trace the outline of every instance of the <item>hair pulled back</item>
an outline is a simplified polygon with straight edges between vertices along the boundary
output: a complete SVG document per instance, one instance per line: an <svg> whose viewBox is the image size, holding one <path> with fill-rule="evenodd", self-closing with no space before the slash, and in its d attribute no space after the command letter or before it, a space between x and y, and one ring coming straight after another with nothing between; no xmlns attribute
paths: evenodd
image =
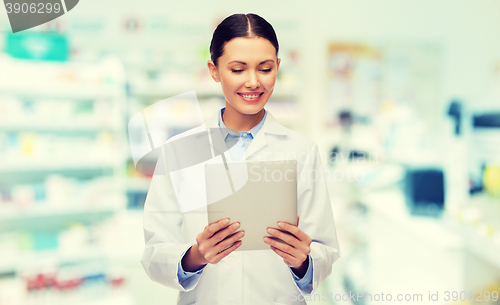
<svg viewBox="0 0 500 305"><path fill-rule="evenodd" d="M224 19L217 27L215 30L211 41L210 48L211 59L217 67L217 61L223 54L225 44L234 38L241 37L260 37L268 40L276 48L276 54L278 54L279 46L276 34L271 24L257 14L234 14Z"/></svg>

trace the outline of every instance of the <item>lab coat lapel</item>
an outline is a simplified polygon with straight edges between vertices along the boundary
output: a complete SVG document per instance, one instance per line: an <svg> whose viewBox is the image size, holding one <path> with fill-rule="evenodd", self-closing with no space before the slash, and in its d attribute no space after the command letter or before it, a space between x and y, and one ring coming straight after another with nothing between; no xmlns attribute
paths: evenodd
<svg viewBox="0 0 500 305"><path fill-rule="evenodd" d="M280 124L270 112L266 110L267 113L265 122L261 129L257 134L245 152L245 159L247 159L254 154L261 150L269 144L269 140L273 140L272 136L287 136L287 129Z"/></svg>
<svg viewBox="0 0 500 305"><path fill-rule="evenodd" d="M263 148L268 145L268 144L265 133L261 129L256 135L254 139L253 139L248 147L245 152L244 157L245 160L248 160L250 156L257 152Z"/></svg>

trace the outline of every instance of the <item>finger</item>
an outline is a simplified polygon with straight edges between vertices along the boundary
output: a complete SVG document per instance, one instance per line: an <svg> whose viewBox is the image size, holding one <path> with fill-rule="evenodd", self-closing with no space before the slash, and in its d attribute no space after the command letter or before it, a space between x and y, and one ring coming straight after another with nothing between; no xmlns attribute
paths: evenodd
<svg viewBox="0 0 500 305"><path fill-rule="evenodd" d="M277 254L284 259L285 264L286 264L291 267L301 266L301 262L298 259L283 251L275 247L271 247L272 250Z"/></svg>
<svg viewBox="0 0 500 305"><path fill-rule="evenodd" d="M208 239L214 235L215 233L224 228L229 224L229 219L227 218L211 224L206 227L202 232L200 235L200 238L205 240Z"/></svg>
<svg viewBox="0 0 500 305"><path fill-rule="evenodd" d="M285 252L294 257L299 257L301 256L301 252L297 249L289 245L273 239L269 237L266 236L264 239L265 242L271 246L279 249L284 252Z"/></svg>
<svg viewBox="0 0 500 305"><path fill-rule="evenodd" d="M241 231L223 240L217 244L216 245L214 248L217 252L220 252L234 243L240 239L244 236L244 231Z"/></svg>
<svg viewBox="0 0 500 305"><path fill-rule="evenodd" d="M311 240L309 236L299 228L297 226L289 224L290 223L283 222L279 221L281 222L278 222L278 227L294 235L298 239L302 241L305 241L309 243L312 242L309 240Z"/></svg>
<svg viewBox="0 0 500 305"><path fill-rule="evenodd" d="M299 224L299 215L297 213L297 227Z"/></svg>
<svg viewBox="0 0 500 305"><path fill-rule="evenodd" d="M228 248L220 252L216 255L214 256L212 264L216 264L217 263L221 260L239 247L241 246L242 242L243 241L238 241L236 242Z"/></svg>
<svg viewBox="0 0 500 305"><path fill-rule="evenodd" d="M211 245L215 245L223 240L238 229L240 226L240 225L237 221L229 226L221 230L212 236L209 240L209 244Z"/></svg>
<svg viewBox="0 0 500 305"><path fill-rule="evenodd" d="M268 228L267 232L271 235L282 240L295 248L299 248L300 246L301 241L297 239L294 235L291 234L286 232L286 233L276 229L272 228Z"/></svg>

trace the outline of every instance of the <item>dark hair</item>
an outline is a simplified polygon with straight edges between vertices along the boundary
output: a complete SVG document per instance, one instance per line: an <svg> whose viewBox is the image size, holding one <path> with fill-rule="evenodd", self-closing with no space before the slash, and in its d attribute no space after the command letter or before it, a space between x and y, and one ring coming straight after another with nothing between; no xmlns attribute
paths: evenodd
<svg viewBox="0 0 500 305"><path fill-rule="evenodd" d="M217 66L217 61L223 54L225 44L233 38L242 37L260 37L268 40L276 48L276 54L278 54L279 46L276 34L271 24L257 14L233 14L222 21L215 30L211 41L210 48L211 59Z"/></svg>

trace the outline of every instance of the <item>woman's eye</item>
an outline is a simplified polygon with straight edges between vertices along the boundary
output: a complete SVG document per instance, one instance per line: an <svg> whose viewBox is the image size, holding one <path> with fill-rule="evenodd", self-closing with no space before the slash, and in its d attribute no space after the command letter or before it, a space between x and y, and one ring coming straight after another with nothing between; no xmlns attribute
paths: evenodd
<svg viewBox="0 0 500 305"><path fill-rule="evenodd" d="M261 71L265 73L267 73L271 72L272 69L262 69Z"/></svg>
<svg viewBox="0 0 500 305"><path fill-rule="evenodd" d="M243 70L232 70L233 73L239 73L243 72Z"/></svg>

